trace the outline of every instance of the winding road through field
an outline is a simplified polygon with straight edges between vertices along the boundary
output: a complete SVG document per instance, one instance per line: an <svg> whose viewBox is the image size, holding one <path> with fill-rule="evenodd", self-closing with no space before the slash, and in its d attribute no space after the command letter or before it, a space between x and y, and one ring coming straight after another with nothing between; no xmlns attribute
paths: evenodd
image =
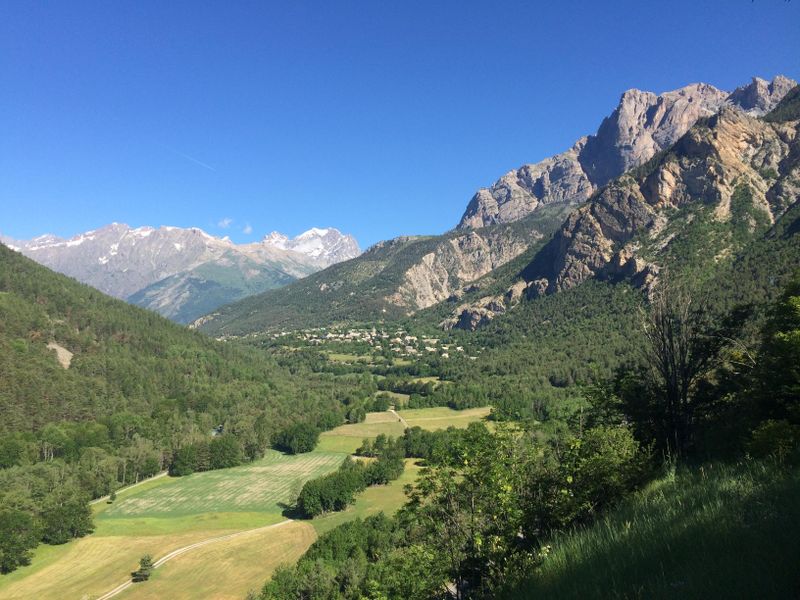
<svg viewBox="0 0 800 600"><path fill-rule="evenodd" d="M396 416L400 422L405 428L409 428L408 424L403 417L398 414L394 408L389 408L389 412Z"/></svg>
<svg viewBox="0 0 800 600"><path fill-rule="evenodd" d="M210 538L177 549L170 552L153 563L153 568L158 568L167 562L193 550L213 543L232 539L250 534L258 533L285 525L294 521L291 519L287 519L278 523L259 528L251 529L220 536ZM100 597L96 600L107 600L119 594L134 584L130 578L129 579Z"/></svg>

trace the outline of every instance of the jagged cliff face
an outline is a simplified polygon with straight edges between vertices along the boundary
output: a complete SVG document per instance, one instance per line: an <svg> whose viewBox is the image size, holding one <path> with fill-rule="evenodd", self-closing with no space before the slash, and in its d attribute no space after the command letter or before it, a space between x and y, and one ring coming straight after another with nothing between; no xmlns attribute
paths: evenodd
<svg viewBox="0 0 800 600"><path fill-rule="evenodd" d="M783 76L779 75L770 82L755 76L750 84L737 88L729 97L730 102L755 116L761 116L771 111L792 88L796 85L795 81Z"/></svg>
<svg viewBox="0 0 800 600"><path fill-rule="evenodd" d="M433 251L426 254L406 271L397 290L386 298L388 302L405 308L412 312L421 309L426 308L450 298L466 284L476 280L508 262L526 250L533 241L540 239L542 234L533 229L527 235L521 236L509 230L492 231L484 230L479 233L474 231L445 240Z"/></svg>
<svg viewBox="0 0 800 600"><path fill-rule="evenodd" d="M732 231L754 231L773 222L800 196L800 145L798 136L799 122L770 123L754 118L735 108L723 108L719 114L696 126L681 139L647 173L624 176L613 182L570 216L561 228L523 273L533 295L563 291L593 277L627 276L644 286L651 285L664 264L663 257L679 261L689 259L669 253L684 230L700 219L707 219L707 229L726 224L715 238L716 260L735 251L736 237Z"/></svg>
<svg viewBox="0 0 800 600"><path fill-rule="evenodd" d="M695 84L659 95L632 89L624 93L617 108L603 122L595 135L582 138L568 151L535 164L527 165L506 174L491 187L479 190L471 200L458 226L462 229L482 227L494 223L506 223L521 219L544 206L556 203L575 205L582 203L607 182L634 167L642 164L675 142L699 119L714 114L727 102L759 116L772 109L796 82L778 75L771 83L757 78L729 94L707 84Z"/></svg>
<svg viewBox="0 0 800 600"><path fill-rule="evenodd" d="M591 278L614 280L625 279L646 291L656 285L664 267L695 279L710 271L709 266L732 256L765 231L800 199L800 121L763 120L727 104L717 114L699 122L666 151L647 164L616 179L592 196L584 205L572 211L550 241L537 254L506 293L480 297L459 305L440 326L473 330L512 308L524 298L560 292L574 287Z"/></svg>

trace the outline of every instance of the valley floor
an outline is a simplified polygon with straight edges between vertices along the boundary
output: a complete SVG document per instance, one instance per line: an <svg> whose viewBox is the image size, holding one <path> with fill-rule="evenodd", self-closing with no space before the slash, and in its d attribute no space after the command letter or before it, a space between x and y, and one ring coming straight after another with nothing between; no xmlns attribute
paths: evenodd
<svg viewBox="0 0 800 600"><path fill-rule="evenodd" d="M315 451L290 457L273 451L257 462L235 468L198 473L182 478L160 477L119 492L115 503L95 502L95 533L60 546L39 545L30 564L0 578L0 598L11 600L60 600L68 598L98 600L127 581L142 555L151 554L156 562L177 549L208 541L182 553L157 568L149 581L129 586L112 597L124 600L158 598L183 599L241 599L251 590L259 590L274 569L280 565L295 562L320 535L349 520L383 512L391 515L405 503L404 486L414 482L421 468L408 459L402 476L388 485L368 487L348 510L305 521L287 521L282 512L293 502L305 481L332 471L367 438L373 438L380 434L402 435L401 417L410 424L433 430L451 425L461 427L486 417L488 408L460 412L439 408L369 414L364 423L343 426L323 435Z"/></svg>

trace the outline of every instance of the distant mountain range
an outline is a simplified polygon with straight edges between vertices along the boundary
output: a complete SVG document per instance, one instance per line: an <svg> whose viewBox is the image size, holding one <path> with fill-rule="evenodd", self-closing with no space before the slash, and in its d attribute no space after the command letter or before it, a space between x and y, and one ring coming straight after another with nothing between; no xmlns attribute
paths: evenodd
<svg viewBox="0 0 800 600"><path fill-rule="evenodd" d="M761 217L776 224L792 202L795 177L794 125L767 126L764 118L797 86L795 81L779 75L770 82L757 78L729 93L702 82L658 95L637 90L624 92L617 107L600 125L596 134L580 138L568 152L510 171L490 187L476 192L456 229L441 236L405 237L377 244L356 260L332 267L303 280L239 301L205 317L195 325L215 335L237 335L268 329L319 326L335 323L404 317L432 307L448 307L442 326L475 329L525 299L566 289L594 276L635 278L637 283L648 286L660 266L675 260L670 252L660 252L650 240L640 241L636 236L656 236L678 210L691 211L698 200L716 198L720 224L748 219L754 222L734 231L723 224L719 236L735 236L736 240L710 240L707 248L716 248L722 257L733 257L749 240L765 234ZM676 181L659 186L653 179L642 180L636 169L646 167ZM613 190L646 185L639 194L628 192L629 207ZM661 165L671 150L689 154L672 163ZM709 138L704 132L710 128L723 139ZM734 208L726 208L738 186ZM675 220L676 229L690 226ZM623 174L634 173L634 184ZM658 242L669 248L669 238Z"/></svg>
<svg viewBox="0 0 800 600"><path fill-rule="evenodd" d="M47 234L25 242L1 236L0 241L42 264L92 286L108 294L156 311L178 322L189 322L223 305L246 296L284 285L338 262L359 256L360 250L355 239L332 228L323 229L313 228L292 239L275 231L257 243L236 245L227 238L214 237L197 228L159 227L132 227L122 224L113 224L66 239Z"/></svg>

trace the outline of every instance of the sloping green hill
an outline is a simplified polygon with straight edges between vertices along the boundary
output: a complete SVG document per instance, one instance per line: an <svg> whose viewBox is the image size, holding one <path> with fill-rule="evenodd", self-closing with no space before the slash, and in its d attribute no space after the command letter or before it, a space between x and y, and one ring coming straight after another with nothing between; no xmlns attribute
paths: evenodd
<svg viewBox="0 0 800 600"><path fill-rule="evenodd" d="M153 310L179 323L189 323L221 306L255 294L286 285L298 279L281 270L279 265L257 263L253 261L242 260L235 266L225 266L214 263L207 263L189 271L168 277L136 292L126 299L130 303Z"/></svg>
<svg viewBox="0 0 800 600"><path fill-rule="evenodd" d="M345 404L373 397L374 383L311 373L301 364L282 367L260 351L221 343L177 325L160 316L109 297L70 278L54 273L0 244L0 498L0 574L30 562L32 549L40 542L60 544L92 532L92 514L86 502L153 475L181 461L180 474L234 466L261 457L279 431L294 423L310 433L342 423Z"/></svg>
<svg viewBox="0 0 800 600"><path fill-rule="evenodd" d="M69 278L57 274L0 245L0 409L3 415L0 431L32 431L51 421L117 419L126 414L135 421L140 434L163 441L191 422L208 426L266 415L272 429L305 413L311 416L338 409L332 382L298 388L296 381L270 359L258 353L218 343L197 332L189 331L155 314L114 299ZM63 368L48 345L61 347L72 355L69 368Z"/></svg>
<svg viewBox="0 0 800 600"><path fill-rule="evenodd" d="M629 599L796 598L800 582L800 472L785 470L776 465L753 462L736 465L716 464L693 470L683 469L655 481L618 508L589 527L559 536L552 540L552 548L534 574L504 597L512 599L543 598L563 599L624 598Z"/></svg>

